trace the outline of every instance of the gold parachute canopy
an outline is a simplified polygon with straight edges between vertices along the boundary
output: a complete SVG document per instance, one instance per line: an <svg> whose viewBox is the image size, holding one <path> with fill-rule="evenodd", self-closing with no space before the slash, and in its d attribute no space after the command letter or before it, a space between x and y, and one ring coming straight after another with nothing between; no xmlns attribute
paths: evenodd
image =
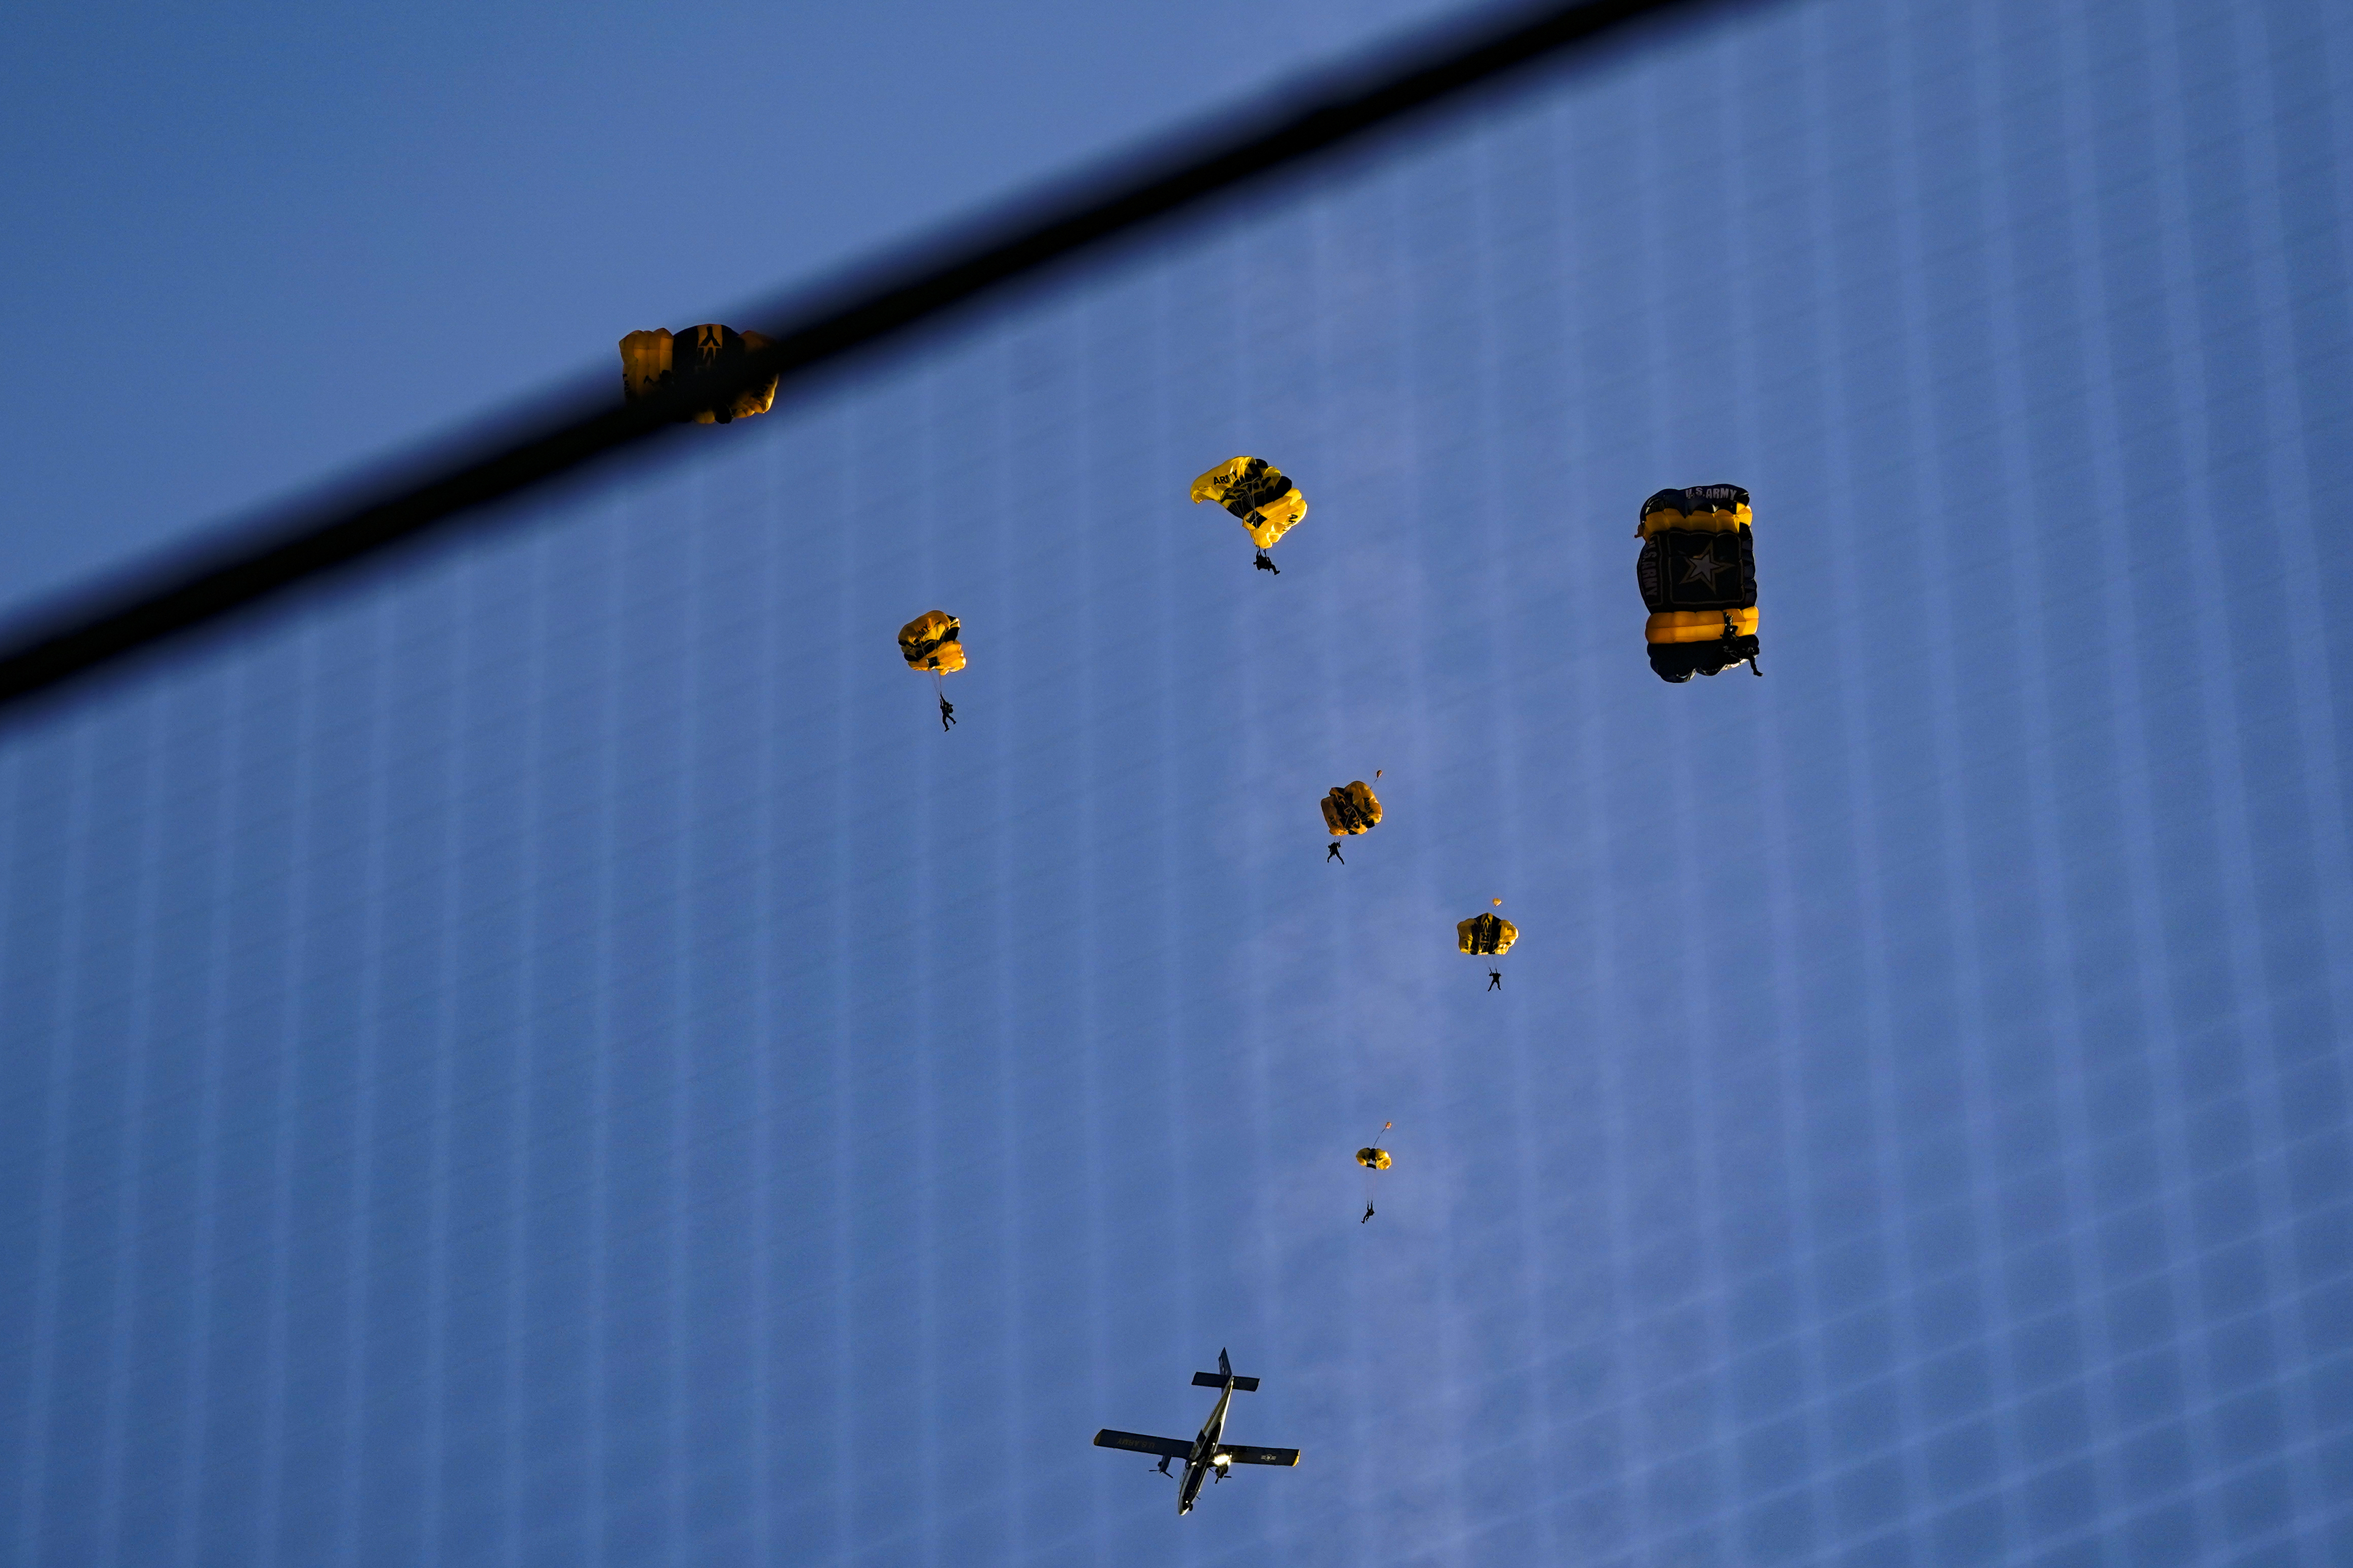
<svg viewBox="0 0 2353 1568"><path fill-rule="evenodd" d="M1642 503L1637 532L1642 542L1637 560L1638 586L1650 612L1645 629L1651 665L1662 680L1683 684L1694 675L1712 676L1745 661L1758 675L1757 595L1749 492L1733 484L1661 489Z"/></svg>
<svg viewBox="0 0 2353 1568"><path fill-rule="evenodd" d="M902 627L897 640L908 668L921 672L953 673L965 668L965 654L960 641L960 623L957 618L940 610L929 611Z"/></svg>
<svg viewBox="0 0 2353 1568"><path fill-rule="evenodd" d="M1366 782L1359 780L1344 786L1334 786L1319 803L1329 832L1335 836L1364 834L1380 823L1383 815L1380 804Z"/></svg>
<svg viewBox="0 0 2353 1568"><path fill-rule="evenodd" d="M1306 516L1308 502L1289 478L1260 458L1237 457L1198 477L1193 483L1189 497L1196 505L1205 500L1216 500L1240 521L1260 549L1271 547Z"/></svg>
<svg viewBox="0 0 2353 1568"><path fill-rule="evenodd" d="M1387 1170L1392 1167L1391 1155L1385 1150L1376 1147L1366 1147L1356 1151L1356 1159L1359 1164L1373 1170Z"/></svg>
<svg viewBox="0 0 2353 1568"><path fill-rule="evenodd" d="M1510 921L1492 913L1483 912L1457 924L1459 952L1465 954L1501 955L1507 952L1518 935L1517 928Z"/></svg>
<svg viewBox="0 0 2353 1568"><path fill-rule="evenodd" d="M770 340L755 332L740 332L721 324L702 324L676 333L662 330L631 331L619 342L627 395L632 402L669 385L690 386L739 363L749 353L769 346ZM773 377L739 392L724 405L716 402L681 418L699 423L723 423L768 412L773 406L778 381Z"/></svg>

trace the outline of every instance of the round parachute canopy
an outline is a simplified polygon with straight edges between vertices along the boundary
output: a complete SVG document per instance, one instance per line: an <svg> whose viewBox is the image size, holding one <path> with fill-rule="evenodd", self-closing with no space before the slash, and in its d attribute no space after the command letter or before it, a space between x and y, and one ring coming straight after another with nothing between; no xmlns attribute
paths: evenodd
<svg viewBox="0 0 2353 1568"><path fill-rule="evenodd" d="M1492 913L1482 913L1457 923L1458 947L1461 954L1501 955L1507 952L1518 935L1517 929L1512 922Z"/></svg>
<svg viewBox="0 0 2353 1568"><path fill-rule="evenodd" d="M1356 1152L1356 1159L1359 1164L1373 1170L1388 1170L1392 1163L1391 1156L1387 1151L1375 1147L1366 1147Z"/></svg>
<svg viewBox="0 0 2353 1568"><path fill-rule="evenodd" d="M755 332L743 332L712 322L673 333L666 329L628 332L619 342L626 395L631 402L670 385L691 388L697 382L717 378L722 372L734 368L748 353L769 346L770 340ZM773 405L778 382L774 376L737 392L723 402L714 398L709 405L681 416L682 422L723 423L768 412Z"/></svg>
<svg viewBox="0 0 2353 1568"><path fill-rule="evenodd" d="M1306 516L1308 503L1289 478L1260 458L1237 457L1198 477L1193 483L1189 496L1196 505L1205 500L1216 500L1240 521L1260 549L1271 547Z"/></svg>
<svg viewBox="0 0 2353 1568"><path fill-rule="evenodd" d="M1365 834L1382 820L1382 806L1367 784L1359 779L1345 786L1334 786L1319 803L1329 831L1335 836Z"/></svg>
<svg viewBox="0 0 2353 1568"><path fill-rule="evenodd" d="M1644 502L1636 531L1642 542L1637 563L1638 585L1650 614L1644 629L1651 667L1663 680L1682 684L1695 675L1713 676L1743 661L1757 667L1757 601L1750 497L1740 486L1722 484L1660 490Z"/></svg>
<svg viewBox="0 0 2353 1568"><path fill-rule="evenodd" d="M898 643L909 669L944 674L960 671L965 668L965 655L960 642L960 623L957 618L939 610L928 612L904 626L899 633Z"/></svg>

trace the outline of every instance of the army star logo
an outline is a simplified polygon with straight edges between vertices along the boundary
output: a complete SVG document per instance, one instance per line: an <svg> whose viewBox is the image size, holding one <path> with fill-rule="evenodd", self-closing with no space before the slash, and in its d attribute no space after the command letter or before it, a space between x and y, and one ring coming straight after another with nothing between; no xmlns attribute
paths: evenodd
<svg viewBox="0 0 2353 1568"><path fill-rule="evenodd" d="M1696 581L1703 582L1709 592L1715 592L1716 574L1729 569L1728 564L1721 562L1714 555L1712 543L1705 552L1687 556L1684 562L1686 570L1678 585L1684 585Z"/></svg>

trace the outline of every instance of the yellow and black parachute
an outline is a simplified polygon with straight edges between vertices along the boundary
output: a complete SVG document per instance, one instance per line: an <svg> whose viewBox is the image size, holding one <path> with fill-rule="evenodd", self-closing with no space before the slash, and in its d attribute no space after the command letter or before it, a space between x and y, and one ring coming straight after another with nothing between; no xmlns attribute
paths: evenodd
<svg viewBox="0 0 2353 1568"><path fill-rule="evenodd" d="M897 640L908 668L933 675L944 732L956 724L954 705L944 696L940 678L965 669L966 661L958 618L943 611L935 610L925 613L902 627Z"/></svg>
<svg viewBox="0 0 2353 1568"><path fill-rule="evenodd" d="M1368 1222L1375 1215L1375 1173L1390 1170L1392 1163L1391 1155L1377 1142L1358 1150L1356 1154L1356 1163L1365 1169L1365 1211L1359 1224ZM1385 1122L1382 1131L1384 1134L1393 1126L1393 1122Z"/></svg>
<svg viewBox="0 0 2353 1568"><path fill-rule="evenodd" d="M1511 922L1491 912L1485 912L1457 923L1458 947L1461 953L1486 956L1500 956L1507 952L1518 936L1517 928Z"/></svg>
<svg viewBox="0 0 2353 1568"><path fill-rule="evenodd" d="M1757 601L1749 493L1739 486L1722 484L1660 490L1643 503L1637 531L1642 542L1637 563L1638 585L1650 613L1645 631L1651 668L1664 680L1681 684L1695 675L1712 676L1745 661L1758 675Z"/></svg>
<svg viewBox="0 0 2353 1568"><path fill-rule="evenodd" d="M960 641L960 621L955 616L934 609L902 626L898 637L899 645L909 669L941 674L956 672L965 668L965 652Z"/></svg>
<svg viewBox="0 0 2353 1568"><path fill-rule="evenodd" d="M1382 821L1382 806L1365 781L1357 780L1345 786L1334 786L1319 803L1329 832L1335 836L1365 834Z"/></svg>
<svg viewBox="0 0 2353 1568"><path fill-rule="evenodd" d="M1240 521L1261 549L1270 548L1307 514L1308 503L1291 479L1261 458L1238 456L1196 479L1189 492L1193 503L1214 500Z"/></svg>
<svg viewBox="0 0 2353 1568"><path fill-rule="evenodd" d="M674 334L666 330L631 331L619 342L626 393L632 401L671 384L688 388L740 362L748 353L768 346L770 340L755 332L742 332L720 324L702 324ZM714 399L712 405L681 417L697 423L723 423L768 412L773 405L778 382L775 376L739 392L723 405Z"/></svg>

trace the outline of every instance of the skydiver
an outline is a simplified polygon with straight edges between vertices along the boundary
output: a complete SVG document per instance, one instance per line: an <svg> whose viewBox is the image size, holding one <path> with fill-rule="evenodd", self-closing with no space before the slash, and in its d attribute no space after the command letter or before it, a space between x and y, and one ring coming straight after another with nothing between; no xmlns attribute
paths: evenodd
<svg viewBox="0 0 2353 1568"><path fill-rule="evenodd" d="M1280 569L1271 560L1263 548L1258 551L1254 563L1255 569L1270 572L1280 575Z"/></svg>
<svg viewBox="0 0 2353 1568"><path fill-rule="evenodd" d="M943 696L939 699L944 732L952 728L956 722L952 703Z"/></svg>
<svg viewBox="0 0 2353 1568"><path fill-rule="evenodd" d="M1502 975L1499 970L1491 967L1490 975L1491 981L1490 991L1500 990Z"/></svg>
<svg viewBox="0 0 2353 1568"><path fill-rule="evenodd" d="M1345 866L1345 858L1340 854L1341 841L1335 837L1327 847L1327 862L1335 859L1338 860Z"/></svg>
<svg viewBox="0 0 2353 1568"><path fill-rule="evenodd" d="M1360 1225L1368 1221L1375 1215L1375 1208L1373 1204L1368 1202L1365 1214L1360 1220Z"/></svg>

